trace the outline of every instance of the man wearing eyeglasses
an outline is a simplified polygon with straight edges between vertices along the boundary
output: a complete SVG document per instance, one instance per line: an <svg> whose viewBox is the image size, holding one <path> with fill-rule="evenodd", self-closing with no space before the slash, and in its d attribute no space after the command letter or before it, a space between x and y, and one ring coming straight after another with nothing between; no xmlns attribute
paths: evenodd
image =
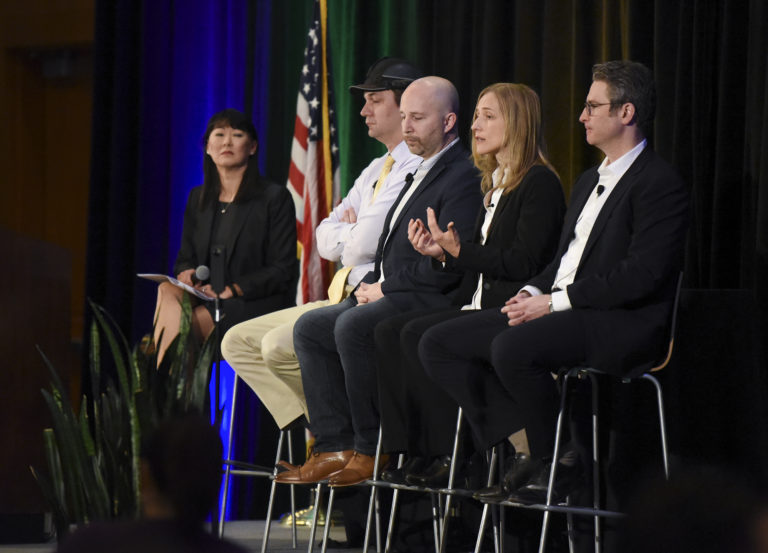
<svg viewBox="0 0 768 553"><path fill-rule="evenodd" d="M488 446L508 439L516 449L515 459L505 477L506 489L499 493L519 501L543 502L554 438L559 396L551 372L561 367L589 366L620 377L648 370L660 357L665 346L687 228L688 191L674 169L655 153L645 139L655 111L655 91L651 72L643 64L627 61L613 61L593 66L593 81L579 119L586 129L586 141L606 154L602 164L583 173L574 186L556 256L545 269L499 310L486 310L428 329L420 343L420 354L428 373L459 402L479 441ZM566 476L575 472L558 468L558 474ZM567 492L565 482L556 491Z"/></svg>

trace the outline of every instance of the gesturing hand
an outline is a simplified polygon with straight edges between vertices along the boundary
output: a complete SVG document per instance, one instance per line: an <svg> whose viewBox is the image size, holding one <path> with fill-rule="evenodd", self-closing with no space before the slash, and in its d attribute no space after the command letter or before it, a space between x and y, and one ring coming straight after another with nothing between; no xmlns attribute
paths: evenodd
<svg viewBox="0 0 768 553"><path fill-rule="evenodd" d="M425 227L420 219L410 219L408 226L408 238L415 250L423 255L432 257L440 261L444 261L444 251L432 238L431 234Z"/></svg>
<svg viewBox="0 0 768 553"><path fill-rule="evenodd" d="M434 241L444 250L454 257L458 257L460 250L460 238L458 233L455 229L452 221L448 223L445 231L440 229L434 211L431 207L427 209L427 219L429 230Z"/></svg>

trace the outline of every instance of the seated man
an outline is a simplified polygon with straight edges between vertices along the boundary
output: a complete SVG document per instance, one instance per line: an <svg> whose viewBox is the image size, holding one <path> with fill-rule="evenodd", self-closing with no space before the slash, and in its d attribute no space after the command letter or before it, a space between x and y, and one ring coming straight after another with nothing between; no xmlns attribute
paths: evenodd
<svg viewBox="0 0 768 553"><path fill-rule="evenodd" d="M379 236L387 213L403 187L406 175L414 171L421 161L420 157L411 153L404 142L400 125L399 103L402 92L409 83L421 76L419 70L404 60L383 57L370 68L364 83L349 88L353 92L363 92L365 103L360 113L369 129L369 135L386 146L387 154L373 160L362 172L345 198L316 229L317 246L321 256L332 261L339 261L345 266L335 278L346 278L346 286L351 290L372 268ZM278 311L236 325L225 334L221 347L223 355L237 373L255 392L273 416L281 429L294 421L308 416L298 363L293 347L293 325L300 315L310 310L329 305L330 301L317 301ZM341 297L332 298L337 303Z"/></svg>
<svg viewBox="0 0 768 553"><path fill-rule="evenodd" d="M469 235L481 200L478 174L457 137L458 94L450 81L437 77L426 77L413 82L404 92L401 102L402 130L410 150L424 159L389 213L379 242L375 268L344 302L304 314L295 325L294 342L301 369L311 422L310 427L316 438L314 453L303 467L277 475L277 481L292 483L315 482L330 477L331 486L351 485L365 480L373 474L374 456L379 430L373 327L385 318L408 310L449 305L461 275L434 270L430 259L415 251L408 238L408 221L424 216L427 207L432 207L442 228L452 222L460 234Z"/></svg>
<svg viewBox="0 0 768 553"><path fill-rule="evenodd" d="M614 61L594 66L592 84L579 120L585 125L587 142L599 148L606 156L599 167L588 170L576 181L555 259L501 309L489 309L432 327L420 340L420 356L429 375L459 402L480 444L487 447L508 438L516 450L516 459L506 476L507 488L513 493L544 471L544 459L551 456L559 397L550 371L566 366L587 365L618 376L650 368L660 357L666 342L687 227L688 191L676 172L647 145L645 135L655 113L655 93L651 72L638 62Z"/></svg>

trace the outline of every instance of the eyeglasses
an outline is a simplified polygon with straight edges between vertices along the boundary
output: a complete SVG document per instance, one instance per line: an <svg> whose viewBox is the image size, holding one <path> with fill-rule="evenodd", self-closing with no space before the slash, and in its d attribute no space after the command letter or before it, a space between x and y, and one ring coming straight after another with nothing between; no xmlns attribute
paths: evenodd
<svg viewBox="0 0 768 553"><path fill-rule="evenodd" d="M593 112L593 110L601 106L608 105L612 105L613 103L614 102L599 103L595 103L585 102L584 105L583 109L587 111L588 116L592 116Z"/></svg>

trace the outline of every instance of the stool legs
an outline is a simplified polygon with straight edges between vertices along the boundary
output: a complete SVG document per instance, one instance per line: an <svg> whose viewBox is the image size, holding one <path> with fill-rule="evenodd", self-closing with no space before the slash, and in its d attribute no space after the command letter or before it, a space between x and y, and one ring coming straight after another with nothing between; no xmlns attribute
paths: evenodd
<svg viewBox="0 0 768 553"><path fill-rule="evenodd" d="M270 489L267 514L266 515L265 528L262 543L261 553L266 553L267 546L271 527L271 520L275 494L277 483L273 478ZM275 462L275 468L273 472L273 476L277 474L277 463L279 462L282 454L283 445L287 431L281 430L279 436L277 451ZM295 525L295 516L292 516L293 522ZM290 433L289 435L289 442L290 440Z"/></svg>
<svg viewBox="0 0 768 553"><path fill-rule="evenodd" d="M660 433L662 445L662 454L665 473L665 477L669 480L669 462L668 447L666 429L664 405L662 391L659 381L652 374L644 374L641 378L650 382L655 388L657 398L659 419Z"/></svg>
<svg viewBox="0 0 768 553"><path fill-rule="evenodd" d="M594 523L594 552L601 553L603 537L602 533L601 516L614 516L618 514L601 509L600 504L601 491L600 480L600 472L598 398L598 383L597 376L600 372L590 368L575 368L564 374L560 411L558 415L552 466L550 473L545 510L543 518L539 549L539 553L544 553L545 544L548 530L548 525L552 500L552 494L560 451L561 434L565 419L566 401L569 380L573 377L590 379L592 395L592 459L593 481L593 506L592 510ZM662 453L665 476L669 478L669 463L668 446L662 390L658 381L652 374L645 374L637 379L624 379L623 383L629 383L639 380L647 380L654 386L657 402ZM569 506L564 509L569 517L575 512L585 512L585 507L573 507ZM573 548L571 532L572 526L569 519L569 543Z"/></svg>
<svg viewBox="0 0 768 553"><path fill-rule="evenodd" d="M318 482L316 486L315 499L313 510L313 518L310 533L310 535L307 552L312 553L315 539L319 514L319 510L322 487L322 483ZM326 525L330 525L330 513L326 513Z"/></svg>
<svg viewBox="0 0 768 553"><path fill-rule="evenodd" d="M452 491L454 488L456 472L456 468L458 460L458 453L462 427L463 415L463 409L459 407L457 416L456 431L452 454L451 464L449 473L448 490L445 501L444 514L442 525L441 534L438 542L439 546L438 553L444 553L447 534L447 530L452 499Z"/></svg>
<svg viewBox="0 0 768 553"><path fill-rule="evenodd" d="M229 462L231 459L233 440L233 428L235 420L235 409L237 394L237 386L238 378L235 374L233 381L229 426L229 431L225 461L225 467L222 499L219 512L218 529L218 537L222 539L224 528L225 518L228 501L231 467Z"/></svg>
<svg viewBox="0 0 768 553"><path fill-rule="evenodd" d="M480 524L476 541L474 552L476 553L480 553L486 524L488 515L491 505L486 502L483 507ZM491 486L495 478L495 474L497 463L497 449L495 446L491 451L488 476L486 483L487 486ZM498 551L498 542L495 537L496 551Z"/></svg>
<svg viewBox="0 0 768 553"><path fill-rule="evenodd" d="M292 518L291 516L292 526L292 548L297 549L297 535L295 498L295 489L294 485L290 485L290 503ZM293 464L294 462L292 439L292 434L289 429L287 432L288 441L287 439L289 463Z"/></svg>
<svg viewBox="0 0 768 553"><path fill-rule="evenodd" d="M548 484L546 502L547 507L552 505L553 488L556 474L557 464L557 459L559 459L562 431L565 419L566 395L568 382L572 372L565 373L561 395L561 400L560 409L557 420L553 457ZM544 553L547 534L549 525L550 511L545 509L543 516L539 548L539 553Z"/></svg>
<svg viewBox="0 0 768 553"><path fill-rule="evenodd" d="M327 505L326 514L326 521L324 531L322 544L321 553L326 553L327 543L329 535L331 524L331 515L333 507L333 503L335 494L335 488L331 487L329 489L329 497Z"/></svg>
<svg viewBox="0 0 768 553"><path fill-rule="evenodd" d="M600 508L600 467L598 413L599 402L598 397L598 384L596 376L592 373L588 372L591 384L592 398L592 445L593 479L593 507L597 512ZM602 548L602 541L601 520L599 515L595 513L594 520L594 535L595 553L600 553ZM553 466L556 464L553 459Z"/></svg>
<svg viewBox="0 0 768 553"><path fill-rule="evenodd" d="M391 540L395 522L399 497L399 489L395 488L393 492L390 514L385 542L384 552L389 553L391 545ZM401 453L398 457L397 469L401 468L404 465L405 455Z"/></svg>
<svg viewBox="0 0 768 553"><path fill-rule="evenodd" d="M376 550L377 553L381 553L381 538L380 511L378 497L378 487L374 484L371 488L364 542L363 553L367 553L370 539L370 535L372 516L375 510ZM382 443L382 431L380 426L375 456L372 481L378 480Z"/></svg>

